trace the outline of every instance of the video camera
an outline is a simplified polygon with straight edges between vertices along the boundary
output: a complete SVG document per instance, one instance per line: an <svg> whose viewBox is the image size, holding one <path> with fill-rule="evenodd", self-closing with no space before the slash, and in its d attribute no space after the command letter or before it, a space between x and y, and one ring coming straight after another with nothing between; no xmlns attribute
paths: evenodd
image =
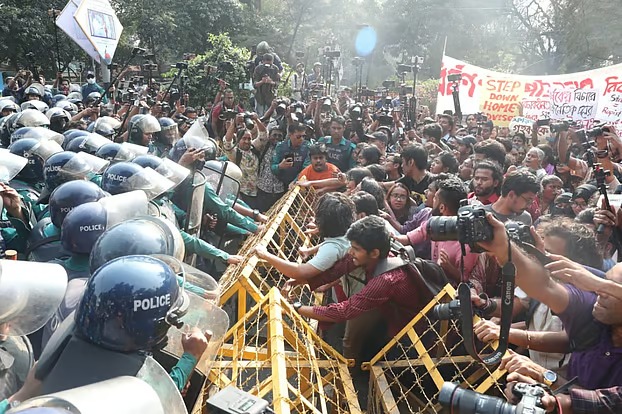
<svg viewBox="0 0 622 414"><path fill-rule="evenodd" d="M186 62L178 62L175 64L175 68L181 70L187 70L188 68L188 63Z"/></svg>
<svg viewBox="0 0 622 414"><path fill-rule="evenodd" d="M576 132L577 136L580 141L588 141L592 142L592 140L599 136L601 136L606 132L611 132L610 128L605 126L600 126L590 129L581 129Z"/></svg>
<svg viewBox="0 0 622 414"><path fill-rule="evenodd" d="M514 386L512 391L515 396L520 399L520 402L514 406L500 398L481 394L474 391L459 388L458 385L450 382L445 382L441 389L439 396L439 402L442 406L449 407L463 414L479 413L496 414L545 414L546 412L542 404L542 398L546 395L547 391L541 386L537 384L517 383Z"/></svg>
<svg viewBox="0 0 622 414"><path fill-rule="evenodd" d="M349 112L350 118L353 122L362 122L363 118L363 107L361 103L355 103L349 108Z"/></svg>
<svg viewBox="0 0 622 414"><path fill-rule="evenodd" d="M324 51L324 57L329 58L339 58L341 55L340 50L330 50L330 48L326 48Z"/></svg>

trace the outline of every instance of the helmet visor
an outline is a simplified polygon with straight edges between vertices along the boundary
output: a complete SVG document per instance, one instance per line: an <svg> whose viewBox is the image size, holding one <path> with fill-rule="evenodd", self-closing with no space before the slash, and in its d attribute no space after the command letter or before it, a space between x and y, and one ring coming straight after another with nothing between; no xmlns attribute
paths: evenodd
<svg viewBox="0 0 622 414"><path fill-rule="evenodd" d="M209 134L205 125L206 123L206 117L201 117L196 120L188 130L184 136L184 138L187 136L195 136L200 137L206 140L209 138Z"/></svg>
<svg viewBox="0 0 622 414"><path fill-rule="evenodd" d="M50 140L54 141L60 145L62 145L65 137L61 134L46 128L42 127L33 127L23 132L19 129L16 135L18 139L29 138L40 140Z"/></svg>
<svg viewBox="0 0 622 414"><path fill-rule="evenodd" d="M110 140L98 134L94 133L91 133L85 137L80 145L80 149L86 151L90 153L94 153L101 147L106 144L111 143Z"/></svg>
<svg viewBox="0 0 622 414"><path fill-rule="evenodd" d="M104 126L104 125L115 130L119 129L120 128L122 123L118 119L108 116L104 116L99 118L95 121L95 128L96 130L98 126Z"/></svg>
<svg viewBox="0 0 622 414"><path fill-rule="evenodd" d="M61 171L69 176L73 176L77 179L84 179L90 173L100 174L106 169L109 164L109 161L104 160L93 155L83 152L79 152L69 161L62 167Z"/></svg>
<svg viewBox="0 0 622 414"><path fill-rule="evenodd" d="M67 283L67 274L64 268L57 264L4 260L0 260L0 334L11 336L27 335L39 329L51 318L63 299Z"/></svg>
<svg viewBox="0 0 622 414"><path fill-rule="evenodd" d="M126 184L128 190L143 190L150 201L175 187L175 183L160 174L151 168L144 168L143 170L127 179Z"/></svg>
<svg viewBox="0 0 622 414"><path fill-rule="evenodd" d="M156 170L157 172L175 183L176 187L178 185L188 177L190 173L188 169L180 165L169 159L165 158L160 165Z"/></svg>
<svg viewBox="0 0 622 414"><path fill-rule="evenodd" d="M217 170L211 168L207 165L202 171L206 178L207 183L222 200L230 205L233 205L237 199L239 194L240 186L239 182Z"/></svg>
<svg viewBox="0 0 622 414"><path fill-rule="evenodd" d="M201 171L196 171L193 178L192 187L192 198L188 213L186 231L193 234L198 233L202 222L205 191L206 179L204 175Z"/></svg>
<svg viewBox="0 0 622 414"><path fill-rule="evenodd" d="M31 154L40 157L44 162L51 156L55 154L63 151L62 146L55 141L51 140L41 140L39 144L32 149Z"/></svg>
<svg viewBox="0 0 622 414"><path fill-rule="evenodd" d="M27 158L16 155L12 153L8 150L0 148L0 182L9 182L25 167L28 162Z"/></svg>
<svg viewBox="0 0 622 414"><path fill-rule="evenodd" d="M140 216L148 214L148 200L145 192L138 190L107 197L105 197L97 201L106 209L106 228L109 228L121 222Z"/></svg>

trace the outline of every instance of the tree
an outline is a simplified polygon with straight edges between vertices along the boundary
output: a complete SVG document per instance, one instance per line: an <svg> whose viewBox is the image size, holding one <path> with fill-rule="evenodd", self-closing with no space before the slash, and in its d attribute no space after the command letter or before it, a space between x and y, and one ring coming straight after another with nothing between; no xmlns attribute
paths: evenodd
<svg viewBox="0 0 622 414"><path fill-rule="evenodd" d="M57 67L57 52L54 33L55 27L54 20L47 12L52 9L62 9L64 5L64 0L53 0L49 2L39 2L31 0L4 0L1 5L3 23L0 27L0 56L11 66L16 70L29 67L37 66L40 72L50 78L54 78ZM85 59L86 55L58 28L61 69L74 59Z"/></svg>

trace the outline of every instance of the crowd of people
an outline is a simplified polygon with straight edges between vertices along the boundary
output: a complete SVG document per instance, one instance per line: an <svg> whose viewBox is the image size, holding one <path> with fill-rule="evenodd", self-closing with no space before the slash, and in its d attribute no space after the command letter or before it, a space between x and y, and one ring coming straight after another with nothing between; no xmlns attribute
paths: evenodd
<svg viewBox="0 0 622 414"><path fill-rule="evenodd" d="M548 394L541 400L547 412L600 413L622 411L622 363L618 330L622 325L622 268L617 264L622 243L622 217L614 195L620 188L622 140L612 127L602 124L586 130L570 122L560 122L538 136L541 125L534 122L532 136L493 124L480 114L435 116L424 106L408 117L404 109L405 97L394 91L381 98L355 97L349 88L342 88L335 97L325 96L320 62L308 76L302 64L287 78L277 55L266 45L259 47L252 78L255 89L254 104L243 102L223 83L210 111L197 111L159 90L153 102L119 103L88 73L86 85L76 85L60 74L51 86L27 70L6 79L0 106L1 245L3 253L22 261L60 265L68 277L68 285L46 322L27 333L35 360L44 355L51 340L68 319L75 318L74 336L111 351L134 352L151 350L164 339L185 290L206 298L206 287L177 280L171 264L147 255L169 255L180 261L194 256L198 267L217 278L225 266L243 261L228 241L261 231L270 218L265 214L292 186L312 187L319 197L306 231L319 237L319 244L299 251L303 261L288 262L262 246L252 252L291 279L281 288L289 296L294 286L307 284L312 290L330 292L331 303L324 306L293 305L302 316L319 321L326 330L331 323L346 322L342 353L362 363L372 336L383 336L381 346L400 331L435 295L427 282L442 279L455 286L465 281L471 285L474 303L489 312L473 329L483 343L500 339L501 269L510 258L516 268L513 323L509 338L511 349L500 365L509 372L508 382L541 383L554 390L575 377L577 383L564 394ZM484 210L495 241L479 243L484 253L429 225L432 219L457 217L463 205ZM17 370L17 364L0 373L6 384L1 390L5 405L37 395L35 389L54 375L53 363L45 361L45 369ZM185 352L171 373L180 392L209 341L204 332L196 331L182 339ZM416 266L395 256L395 242L410 247L428 265ZM207 184L201 189L202 205L195 203L196 171L207 175ZM0 277L0 310L11 307L11 294ZM291 79L293 96L277 96L276 86L285 78ZM527 242L541 252L542 262L522 247ZM0 328L12 323L0 311Z"/></svg>

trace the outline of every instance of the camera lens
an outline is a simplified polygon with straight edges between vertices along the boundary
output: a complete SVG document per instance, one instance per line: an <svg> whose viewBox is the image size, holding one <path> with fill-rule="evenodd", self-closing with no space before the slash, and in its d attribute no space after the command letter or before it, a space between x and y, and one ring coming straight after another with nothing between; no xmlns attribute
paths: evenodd
<svg viewBox="0 0 622 414"><path fill-rule="evenodd" d="M448 320L452 319L452 313L450 309L450 307L448 303L443 303L445 304L441 304L434 306L431 313L432 319L437 320Z"/></svg>
<svg viewBox="0 0 622 414"><path fill-rule="evenodd" d="M437 217L432 217L428 220L427 229L427 233L431 241L451 241L458 240L459 234L458 232L457 217L451 217L435 216Z"/></svg>
<svg viewBox="0 0 622 414"><path fill-rule="evenodd" d="M499 398L480 394L474 391L459 388L457 384L445 382L439 394L439 403L443 406L452 407L452 412L464 414L476 413L499 414L516 414L516 407Z"/></svg>

